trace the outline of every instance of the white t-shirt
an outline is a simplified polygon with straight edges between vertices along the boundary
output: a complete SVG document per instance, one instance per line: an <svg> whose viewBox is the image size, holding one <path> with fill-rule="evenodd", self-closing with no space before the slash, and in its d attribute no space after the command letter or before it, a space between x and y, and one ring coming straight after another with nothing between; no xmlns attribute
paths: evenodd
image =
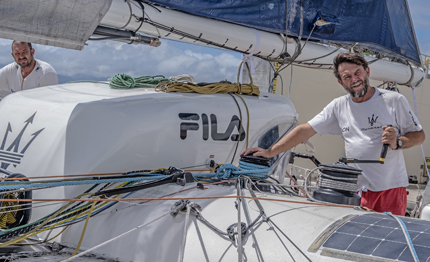
<svg viewBox="0 0 430 262"><path fill-rule="evenodd" d="M353 158L361 160L379 160L381 151L383 146L381 141L383 132L382 126L392 125L397 131L397 136L402 136L409 132L423 130L408 102L404 96L396 92L376 88L375 94L367 101L360 103L353 102L349 94L335 99L329 104L316 116L308 122L316 132L322 135L327 134L342 135L345 142L345 150L347 158ZM399 187L405 187L409 184L402 150L393 150L389 148L384 164L379 164L351 163L350 165L363 170L363 175L359 177L358 186L363 190L381 191Z"/></svg>
<svg viewBox="0 0 430 262"><path fill-rule="evenodd" d="M27 77L23 79L21 72L21 67L15 62L11 63L0 69L0 89L2 90L1 97L3 97L8 94L22 90L30 89L39 87L58 84L58 79L57 74L53 67L47 63L40 60L35 59L36 63L35 67L32 71Z"/></svg>

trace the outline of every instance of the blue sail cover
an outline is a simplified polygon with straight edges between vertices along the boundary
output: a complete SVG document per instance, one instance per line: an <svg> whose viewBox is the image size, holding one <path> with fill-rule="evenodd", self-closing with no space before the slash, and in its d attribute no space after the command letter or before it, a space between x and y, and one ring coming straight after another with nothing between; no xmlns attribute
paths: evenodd
<svg viewBox="0 0 430 262"><path fill-rule="evenodd" d="M387 55L406 59L421 64L419 48L416 39L408 7L407 0L266 0L151 0L151 2L156 3L175 9L199 16L226 21L270 32L287 34L288 36L299 37L306 40L310 34L310 40L323 41L329 41L347 45L358 43L357 46L369 49Z"/></svg>

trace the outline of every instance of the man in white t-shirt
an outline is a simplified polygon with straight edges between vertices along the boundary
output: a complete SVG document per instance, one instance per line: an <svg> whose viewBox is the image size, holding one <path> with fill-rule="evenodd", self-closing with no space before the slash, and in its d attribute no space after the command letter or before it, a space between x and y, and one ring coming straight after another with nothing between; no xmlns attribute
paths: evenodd
<svg viewBox="0 0 430 262"><path fill-rule="evenodd" d="M11 63L0 69L0 90L2 90L2 97L13 92L45 86L58 84L58 78L55 70L48 63L34 59L34 55L35 51L32 47L31 43L17 41L13 41L12 46L12 55L16 62Z"/></svg>
<svg viewBox="0 0 430 262"><path fill-rule="evenodd" d="M378 89L369 85L370 70L367 61L360 54L342 53L334 58L334 73L340 83L349 94L335 99L323 109L324 110L307 123L299 125L269 149L253 148L247 149L242 155L252 154L258 156L269 158L288 150L318 133L322 135L327 134L342 135L345 142L346 157L364 160L379 160L383 144L388 144L390 148L385 159L385 164L350 164L364 171L357 182L362 194L361 205L379 212L391 212L397 215L405 215L407 203L407 195L406 188L408 180L402 149L409 148L423 143L425 139L425 134L418 120L404 96L396 92Z"/></svg>

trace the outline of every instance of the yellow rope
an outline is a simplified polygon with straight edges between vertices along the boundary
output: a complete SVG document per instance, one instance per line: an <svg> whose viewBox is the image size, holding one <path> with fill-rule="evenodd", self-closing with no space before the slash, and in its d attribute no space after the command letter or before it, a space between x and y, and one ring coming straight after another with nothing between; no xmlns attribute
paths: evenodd
<svg viewBox="0 0 430 262"><path fill-rule="evenodd" d="M249 133L249 125L250 123L249 110L245 101L242 96L241 97L238 93L237 95L240 99L241 98L242 101L245 106L247 114L247 119L248 119L247 123L246 136L246 149L248 149Z"/></svg>
<svg viewBox="0 0 430 262"><path fill-rule="evenodd" d="M65 205L52 215L46 220L35 228L26 234L22 236L0 244L0 247L3 247L20 242L25 239L37 234L39 229L49 222L51 220L57 216L64 210L74 203L71 201ZM76 198L78 199L85 195L90 195L86 193L84 193L80 195ZM48 228L49 229L52 227Z"/></svg>
<svg viewBox="0 0 430 262"><path fill-rule="evenodd" d="M68 227L69 226L67 226L63 228L58 234L51 238L47 240L39 242L23 243L17 243L14 245L36 245L45 243L50 241L54 239L63 233Z"/></svg>
<svg viewBox="0 0 430 262"><path fill-rule="evenodd" d="M86 226L91 215L97 202L99 202L97 208L103 207L104 205L108 204L108 201L99 201L103 199L92 199L93 203L91 208L88 212L78 213L83 209L87 208L88 204L74 210L66 214L68 216L75 213L77 215L62 221L60 221L46 228L39 230L41 228L54 218L58 217L59 214L71 205L75 201L71 201L61 208L42 223L35 228L25 234L21 236L4 243L0 243L0 247L4 247L10 245L18 244L19 245L23 245L27 244L29 245L37 243L18 243L40 233L51 229L75 219L79 218L88 214L87 218L82 236L78 246L79 247L82 241ZM92 196L93 193L83 193L78 196L73 200L77 200L86 195ZM130 182L124 182L114 187L117 188L123 186ZM122 194L118 194L111 198L112 201ZM0 203L6 203L11 204L8 202L0 198ZM21 199L12 199L11 203L15 203ZM160 170L164 170L166 168L161 168L154 170L150 171L153 172ZM114 183L106 187L107 188L113 187L116 184ZM65 229L64 229L59 233L54 238L61 234ZM78 247L76 251L77 253ZM23 201L27 202L26 200Z"/></svg>
<svg viewBox="0 0 430 262"><path fill-rule="evenodd" d="M0 213L0 228L7 228L8 225L16 222L16 217L17 213L19 210L19 203L17 202L4 202L1 204ZM13 194L7 193L9 194L5 194L4 199L17 199Z"/></svg>
<svg viewBox="0 0 430 262"><path fill-rule="evenodd" d="M162 82L158 84L155 88L156 91L170 92L195 93L205 94L226 93L232 93L250 95L259 95L260 93L259 88L252 83L248 84L233 83L227 82L212 83L205 85L200 86L188 83L178 82Z"/></svg>
<svg viewBox="0 0 430 262"><path fill-rule="evenodd" d="M72 212L71 213L71 214L76 213L76 216L71 217L65 220L61 221L49 226L49 227L39 230L42 226L43 226L48 222L56 217L59 213L58 211L53 215L50 217L40 225L34 229L25 234L20 237L1 244L0 243L0 247L2 247L15 244L40 233L51 229L65 223L78 218L87 214L88 214L89 211L82 213L77 213L77 212L81 210L87 206L84 206ZM64 210L64 208L69 206L69 205L74 202L69 202L66 206L59 210L60 211ZM95 200L92 204L97 203ZM108 203L106 202L101 205Z"/></svg>
<svg viewBox="0 0 430 262"><path fill-rule="evenodd" d="M48 227L41 230L38 230L44 225L51 220L57 217L59 213L72 204L74 202L70 202L65 206L63 207L53 215L50 217L40 225L34 229L25 234L18 238L9 241L2 244L0 244L0 247L11 245L22 241L40 233L51 229L65 223L83 216L87 214L91 214L92 210L85 212L81 213L77 213L80 211L88 206L88 204L81 207L67 214L68 216L77 212L76 216L68 218L68 219L61 221L58 222ZM102 207L107 204L109 203L107 202L101 202L98 206L98 207ZM123 182L114 188L118 188L124 185L129 182ZM85 193L80 195L76 198L78 199L84 195L93 195L89 193L85 194ZM120 195L120 194L116 195L111 199L114 199ZM107 186L106 188L112 187L114 184ZM94 200L93 205L98 202Z"/></svg>
<svg viewBox="0 0 430 262"><path fill-rule="evenodd" d="M273 81L273 93L276 94L277 84L277 78L279 77L276 77ZM279 70L279 63L277 62L275 62L275 68L274 70L276 74Z"/></svg>
<svg viewBox="0 0 430 262"><path fill-rule="evenodd" d="M94 201L89 212L85 223L83 229L80 239L77 246L76 247L75 251L73 253L69 258L74 256L76 255L83 240L88 223L90 217L92 212L93 211L95 206L97 202L95 201Z"/></svg>

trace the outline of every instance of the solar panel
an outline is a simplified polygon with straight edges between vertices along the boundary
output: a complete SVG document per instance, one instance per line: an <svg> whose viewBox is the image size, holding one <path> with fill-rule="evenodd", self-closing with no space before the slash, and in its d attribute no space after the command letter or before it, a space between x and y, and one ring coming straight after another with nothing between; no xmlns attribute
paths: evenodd
<svg viewBox="0 0 430 262"><path fill-rule="evenodd" d="M399 223L392 217L386 214L372 213L368 213L353 218L335 230L331 236L324 242L323 247L338 250L345 252L351 252L359 254L402 261L414 261L405 236ZM427 221L404 217L399 217L405 224L420 261L430 261L430 221Z"/></svg>

